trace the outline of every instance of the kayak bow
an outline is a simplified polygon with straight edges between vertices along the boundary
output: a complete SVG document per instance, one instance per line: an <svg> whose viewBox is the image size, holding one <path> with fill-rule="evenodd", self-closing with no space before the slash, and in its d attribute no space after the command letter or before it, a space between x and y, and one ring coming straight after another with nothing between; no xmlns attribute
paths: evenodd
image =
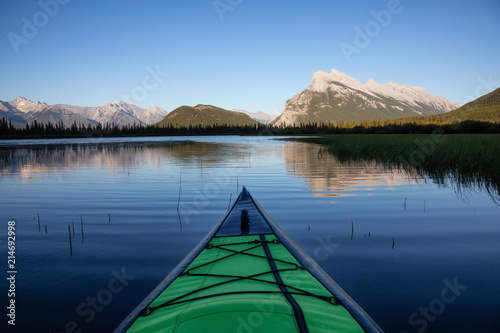
<svg viewBox="0 0 500 333"><path fill-rule="evenodd" d="M239 196L225 216L165 279L122 323L114 332L226 332L230 333L275 332L382 332L379 326L303 251L273 222L244 187Z"/></svg>

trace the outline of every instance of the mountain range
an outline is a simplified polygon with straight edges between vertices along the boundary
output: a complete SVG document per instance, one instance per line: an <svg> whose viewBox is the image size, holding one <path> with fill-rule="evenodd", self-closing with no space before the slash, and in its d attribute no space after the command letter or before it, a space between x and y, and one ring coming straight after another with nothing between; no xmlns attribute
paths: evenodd
<svg viewBox="0 0 500 333"><path fill-rule="evenodd" d="M371 79L364 84L344 73L334 69L329 73L322 71L316 72L313 76L311 84L304 90L287 101L283 113L271 124L279 126L289 126L312 122L332 122L386 119L438 114L457 109L461 105L452 103L440 96L433 95L421 87L414 87L392 82L385 84L380 84Z"/></svg>
<svg viewBox="0 0 500 333"><path fill-rule="evenodd" d="M49 105L45 103L32 101L22 97L18 97L8 102L0 101L0 117L4 117L12 122L15 127L22 127L35 121L45 124L48 123L56 124L62 122L67 127L76 122L78 124L114 124L120 127L127 125L139 124L148 125L154 124L162 120L169 113L158 107L151 107L144 109L125 102L109 103L96 107L83 107L63 104Z"/></svg>
<svg viewBox="0 0 500 333"><path fill-rule="evenodd" d="M143 109L132 104L123 102L113 103L107 103L97 107L85 107L63 104L49 105L43 102L34 102L23 97L18 97L8 102L0 101L0 119L3 117L11 121L14 126L19 128L36 121L44 124L49 123L56 124L62 121L65 127L74 123L88 125L107 124L114 124L119 127L136 124L151 125L159 123L167 116L168 112L156 106ZM261 112L252 113L242 110L233 110L229 111L214 107L204 107L200 105L193 110L207 112L205 122L212 123L208 118L217 119L215 123L226 124L243 125L252 123L246 117L238 116L243 113L254 120L264 124L268 124L277 117ZM182 115L185 111L189 113L190 107L181 107L168 119L180 124L186 125L185 119L193 120L192 125L198 125L193 113ZM227 112L225 121L221 121L222 117L221 110ZM199 114L197 119L201 119Z"/></svg>
<svg viewBox="0 0 500 333"><path fill-rule="evenodd" d="M442 114L459 108L460 104L452 103L440 96L433 95L421 87L414 87L392 82L380 84L371 79L364 84L344 73L334 69L329 73L322 71L314 73L311 83L307 88L287 101L281 115L276 118L263 112L252 113L241 110L226 110L213 106L200 104L194 107L183 106L169 113L158 107L141 108L125 102L107 103L97 107L83 107L63 104L49 105L45 103L31 101L22 97L18 97L9 102L0 102L0 119L4 117L12 122L15 127L22 127L33 122L54 124L62 122L66 127L74 123L81 124L113 124L119 127L135 124L169 126L209 126L217 124L222 125L252 125L257 122L279 126L291 126L314 122L353 122L390 119Z"/></svg>

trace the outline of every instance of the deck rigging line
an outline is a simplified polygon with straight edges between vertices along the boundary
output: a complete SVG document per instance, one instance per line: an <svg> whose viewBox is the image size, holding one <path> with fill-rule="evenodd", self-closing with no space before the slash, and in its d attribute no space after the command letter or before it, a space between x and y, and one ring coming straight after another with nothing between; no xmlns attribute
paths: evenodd
<svg viewBox="0 0 500 333"><path fill-rule="evenodd" d="M334 306L342 304L338 298L334 296L330 297L314 294L299 288L288 285L283 282L279 273L298 270L305 270L305 268L294 263L288 261L272 258L268 244L280 244L280 240L267 241L264 235L260 235L260 239L256 239L252 241L217 245L209 244L204 248L207 250L214 249L218 249L230 252L232 254L220 258L194 267L184 271L179 277L186 276L199 276L229 278L229 280L203 287L175 298L157 306L149 306L143 309L140 314L142 316L148 316L157 309L198 300L229 295L242 294L282 294L292 307L300 332L308 332L303 313L298 304L292 296L294 295L314 297L325 301ZM244 255L261 258L266 260L270 263L271 270L247 276L203 273L194 273L193 271L216 262L230 258L237 255ZM219 293L186 299L184 299L201 291L242 280L249 280L261 283L273 284L278 286L281 291L238 291L223 293ZM240 251L227 248L228 246L243 245L249 245L254 243L256 245ZM259 255L247 252L262 247L267 256ZM292 266L291 268L281 269L277 269L276 262L284 263ZM270 281L259 278L260 277L272 273L276 281Z"/></svg>
<svg viewBox="0 0 500 333"><path fill-rule="evenodd" d="M283 283L283 281L277 269L276 264L273 258L267 243L262 243L269 263L273 272L276 281L288 302L292 307L294 312L294 316L298 326L300 333L308 333L308 329L305 320L304 315L300 306L296 301L290 294L287 288ZM266 241L264 235L260 235L261 241Z"/></svg>

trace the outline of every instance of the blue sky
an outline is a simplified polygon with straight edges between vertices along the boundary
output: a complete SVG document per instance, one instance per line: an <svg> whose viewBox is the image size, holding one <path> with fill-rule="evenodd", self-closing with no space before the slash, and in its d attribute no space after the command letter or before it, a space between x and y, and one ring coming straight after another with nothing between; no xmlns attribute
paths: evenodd
<svg viewBox="0 0 500 333"><path fill-rule="evenodd" d="M321 0L309 1L213 0L109 1L72 0L10 1L0 0L0 100L7 101L19 96L52 104L63 103L85 106L95 106L125 99L141 107L158 106L170 111L181 105L211 104L228 109L240 109L280 114L287 99L307 88L314 72L335 68L363 82L372 78L381 84L391 81L424 88L459 104L500 87L500 0L455 1L405 0L375 1ZM350 45L358 50L346 57L341 46ZM363 39L355 34L360 30L369 37ZM377 20L372 13L378 13L382 19ZM31 24L37 31L28 29Z"/></svg>

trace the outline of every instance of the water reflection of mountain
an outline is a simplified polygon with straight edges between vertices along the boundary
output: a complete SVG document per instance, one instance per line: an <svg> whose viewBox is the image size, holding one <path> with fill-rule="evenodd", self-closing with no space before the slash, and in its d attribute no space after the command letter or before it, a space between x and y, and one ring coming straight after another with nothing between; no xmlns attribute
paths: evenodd
<svg viewBox="0 0 500 333"><path fill-rule="evenodd" d="M229 161L243 161L247 160L251 154L244 146L225 143L187 141L180 144L175 144L161 148L180 163L186 164L201 163L205 164L208 166L215 166L225 164Z"/></svg>
<svg viewBox="0 0 500 333"><path fill-rule="evenodd" d="M122 143L118 144L89 144L67 145L30 146L22 147L0 147L0 178L8 174L16 174L21 178L27 180L40 175L44 175L67 170L84 168L89 166L100 168L109 172L126 172L132 169L140 167L146 164L151 168L159 168L165 165L186 165L196 163L202 167L211 167L224 165L231 161L242 161L249 158L249 153L245 150L232 145L206 142L172 142L157 144Z"/></svg>
<svg viewBox="0 0 500 333"><path fill-rule="evenodd" d="M325 154L320 154L321 146L317 145L295 142L284 147L284 158L288 172L293 175L304 179L315 197L331 197L354 196L356 191L369 191L377 187L381 187L389 188L400 185L406 185L410 183L420 183L423 177L417 174L411 175L398 169L390 169L374 162L353 162L349 164L341 163L333 156Z"/></svg>

